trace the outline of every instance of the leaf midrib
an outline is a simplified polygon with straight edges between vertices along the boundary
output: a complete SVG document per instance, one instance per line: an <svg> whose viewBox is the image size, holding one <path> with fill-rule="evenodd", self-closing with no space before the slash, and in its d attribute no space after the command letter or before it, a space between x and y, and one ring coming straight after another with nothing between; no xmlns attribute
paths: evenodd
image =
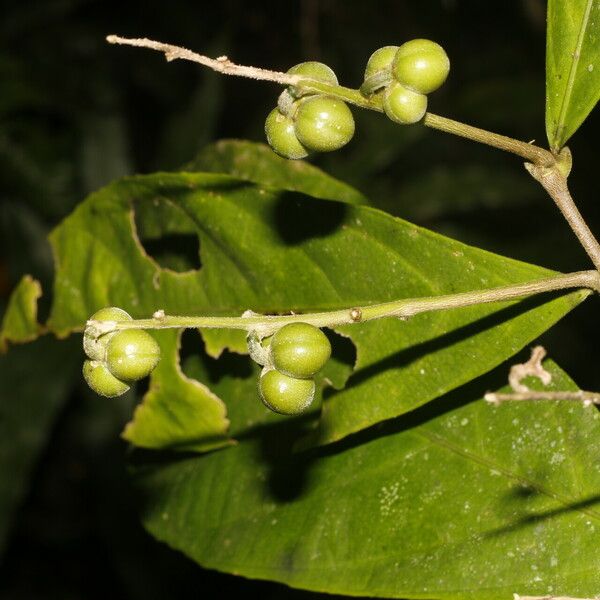
<svg viewBox="0 0 600 600"><path fill-rule="evenodd" d="M562 102L555 134L555 145L560 145L565 126L566 114L569 107L575 81L576 74L581 55L581 50L585 36L592 6L594 0L587 0L586 8L584 13L579 32L574 53L572 54L573 58L569 72L569 75Z"/></svg>

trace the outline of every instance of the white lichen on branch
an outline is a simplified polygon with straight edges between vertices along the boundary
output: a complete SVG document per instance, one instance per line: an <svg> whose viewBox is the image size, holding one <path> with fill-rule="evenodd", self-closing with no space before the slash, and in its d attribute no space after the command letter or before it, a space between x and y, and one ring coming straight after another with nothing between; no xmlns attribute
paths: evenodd
<svg viewBox="0 0 600 600"><path fill-rule="evenodd" d="M146 48L164 53L167 61L171 61L179 59L189 61L200 64L222 74L249 78L257 80L270 81L284 85L296 85L303 79L295 75L250 66L240 65L233 62L226 56L221 56L214 59L194 52L185 48L144 38L125 38L115 35L110 35L106 37L107 43Z"/></svg>

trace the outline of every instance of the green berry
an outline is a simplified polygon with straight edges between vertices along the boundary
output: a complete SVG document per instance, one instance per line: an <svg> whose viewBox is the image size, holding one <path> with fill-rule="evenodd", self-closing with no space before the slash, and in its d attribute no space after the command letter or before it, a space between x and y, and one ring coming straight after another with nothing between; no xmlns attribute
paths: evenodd
<svg viewBox="0 0 600 600"><path fill-rule="evenodd" d="M93 360L85 360L83 366L83 376L90 388L98 394L107 397L114 397L122 395L129 390L129 385L114 376L103 363Z"/></svg>
<svg viewBox="0 0 600 600"><path fill-rule="evenodd" d="M334 71L328 66L326 64L314 61L309 61L295 65L286 72L289 74L301 75L332 85L338 85L338 80ZM297 96L301 95L301 90L292 85L288 89L293 96Z"/></svg>
<svg viewBox="0 0 600 600"><path fill-rule="evenodd" d="M278 413L288 415L293 415L300 414L306 411L312 402L315 391L315 382L311 379L298 379L290 377L274 369L272 369L263 374L260 379L259 386L260 393L263 403L270 409Z"/></svg>
<svg viewBox="0 0 600 600"><path fill-rule="evenodd" d="M318 328L307 323L299 322L285 325L274 334L270 346L272 360L276 369L291 377L306 379L313 377L325 364L331 355L331 345L325 334Z"/></svg>
<svg viewBox="0 0 600 600"><path fill-rule="evenodd" d="M269 114L265 123L265 131L268 143L275 153L285 158L294 160L304 158L308 155L308 151L300 142L296 136L294 122L291 117L283 115L276 107Z"/></svg>
<svg viewBox="0 0 600 600"><path fill-rule="evenodd" d="M365 80L372 76L381 72L390 71L398 48L398 46L386 46L374 51L368 60L364 75Z"/></svg>
<svg viewBox="0 0 600 600"><path fill-rule="evenodd" d="M154 338L144 330L136 329L120 330L109 340L106 353L106 363L109 371L117 378L126 381L132 381L144 378L151 373L156 366L160 358L160 348Z"/></svg>
<svg viewBox="0 0 600 600"><path fill-rule="evenodd" d="M401 45L396 54L392 68L393 75L399 82L417 92L428 94L441 86L448 76L450 64L447 54L440 45L432 41L424 39L415 39Z"/></svg>
<svg viewBox="0 0 600 600"><path fill-rule="evenodd" d="M295 132L300 143L309 150L326 152L336 150L344 146L352 139L355 128L354 121L351 111L344 102L334 98L323 96L313 96L301 101L295 116Z"/></svg>
<svg viewBox="0 0 600 600"><path fill-rule="evenodd" d="M95 336L90 328L86 327L84 334L83 345L85 353L90 359L103 362L105 360L107 343L116 332L111 332L98 337ZM98 311L91 316L89 320L102 321L121 321L132 320L132 317L125 311L117 307L106 307Z"/></svg>
<svg viewBox="0 0 600 600"><path fill-rule="evenodd" d="M385 89L383 97L383 107L386 114L391 120L401 124L410 124L418 122L423 118L427 109L427 96L411 90L405 87L398 82L394 82Z"/></svg>

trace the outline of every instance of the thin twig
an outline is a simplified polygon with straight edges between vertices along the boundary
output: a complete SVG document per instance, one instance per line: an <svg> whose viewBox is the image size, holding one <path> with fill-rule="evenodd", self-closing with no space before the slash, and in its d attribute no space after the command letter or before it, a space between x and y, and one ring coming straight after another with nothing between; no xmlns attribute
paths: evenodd
<svg viewBox="0 0 600 600"><path fill-rule="evenodd" d="M125 38L115 35L110 35L106 37L108 43L152 49L164 53L167 61L182 59L203 65L223 74L273 82L285 85L296 85L302 78L295 75L248 66L238 65L229 60L227 56L223 56L213 59L181 47L144 38Z"/></svg>
<svg viewBox="0 0 600 600"><path fill-rule="evenodd" d="M504 402L549 400L560 401L575 401L581 403L585 406L594 405L600 405L600 393L579 390L577 391L535 391L508 393L486 393L484 399L491 404L498 405Z"/></svg>
<svg viewBox="0 0 600 600"><path fill-rule="evenodd" d="M598 596L594 599L590 598L579 598L563 596L554 596L550 595L540 596L522 596L518 594L513 595L514 600L597 600Z"/></svg>
<svg viewBox="0 0 600 600"><path fill-rule="evenodd" d="M487 145L512 153L536 164L550 167L555 164L556 159L552 153L540 147L512 138L459 122L428 112L425 116L423 122L425 126Z"/></svg>
<svg viewBox="0 0 600 600"><path fill-rule="evenodd" d="M530 359L525 363L513 365L510 370L509 379L509 385L514 391L510 393L486 393L484 399L491 404L499 405L503 402L513 401L562 400L581 402L586 406L594 404L600 404L600 393L591 392L582 390L572 391L530 391L528 387L521 382L527 376L537 377L545 385L550 385L553 376L543 368L542 361L546 355L546 350L541 346L536 346L532 350Z"/></svg>

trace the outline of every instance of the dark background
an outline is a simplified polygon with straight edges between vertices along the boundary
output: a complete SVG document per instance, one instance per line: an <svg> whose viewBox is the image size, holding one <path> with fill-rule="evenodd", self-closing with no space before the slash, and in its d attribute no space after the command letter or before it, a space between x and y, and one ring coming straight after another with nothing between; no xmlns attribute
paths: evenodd
<svg viewBox="0 0 600 600"><path fill-rule="evenodd" d="M263 123L279 92L275 85L220 76L186 62L166 63L162 55L147 50L110 46L103 41L106 34L152 38L184 46L212 56L225 55L240 63L282 70L304 60L320 60L332 66L343 84L358 88L367 58L378 47L418 37L432 38L444 46L453 64L448 82L430 98L430 111L545 146L544 119L545 2L537 0L483 2L457 0L356 2L340 0L273 2L220 1L212 4L197 2L116 2L92 0L48 0L0 4L0 310L23 273L33 273L49 291L53 266L45 235L89 193L121 175L178 168L209 142L228 137L263 141ZM126 447L117 436L132 407L104 401L83 390L77 374L47 433L21 504L14 515L0 566L0 598L120 599L147 600L187 597L221 597L230 592L248 597L315 599L318 595L205 571L154 541L139 526L125 468ZM398 127L379 115L356 111L356 138L338 153L316 157L313 162L363 191L377 207L439 232L508 256L563 271L589 268L589 262L548 197L525 172L518 158L418 126ZM600 389L597 302L594 298L572 313L542 339L552 357L585 389ZM600 225L596 186L598 117L592 115L570 142L575 160L570 182L574 196L593 229ZM25 350L17 360L28 361Z"/></svg>

